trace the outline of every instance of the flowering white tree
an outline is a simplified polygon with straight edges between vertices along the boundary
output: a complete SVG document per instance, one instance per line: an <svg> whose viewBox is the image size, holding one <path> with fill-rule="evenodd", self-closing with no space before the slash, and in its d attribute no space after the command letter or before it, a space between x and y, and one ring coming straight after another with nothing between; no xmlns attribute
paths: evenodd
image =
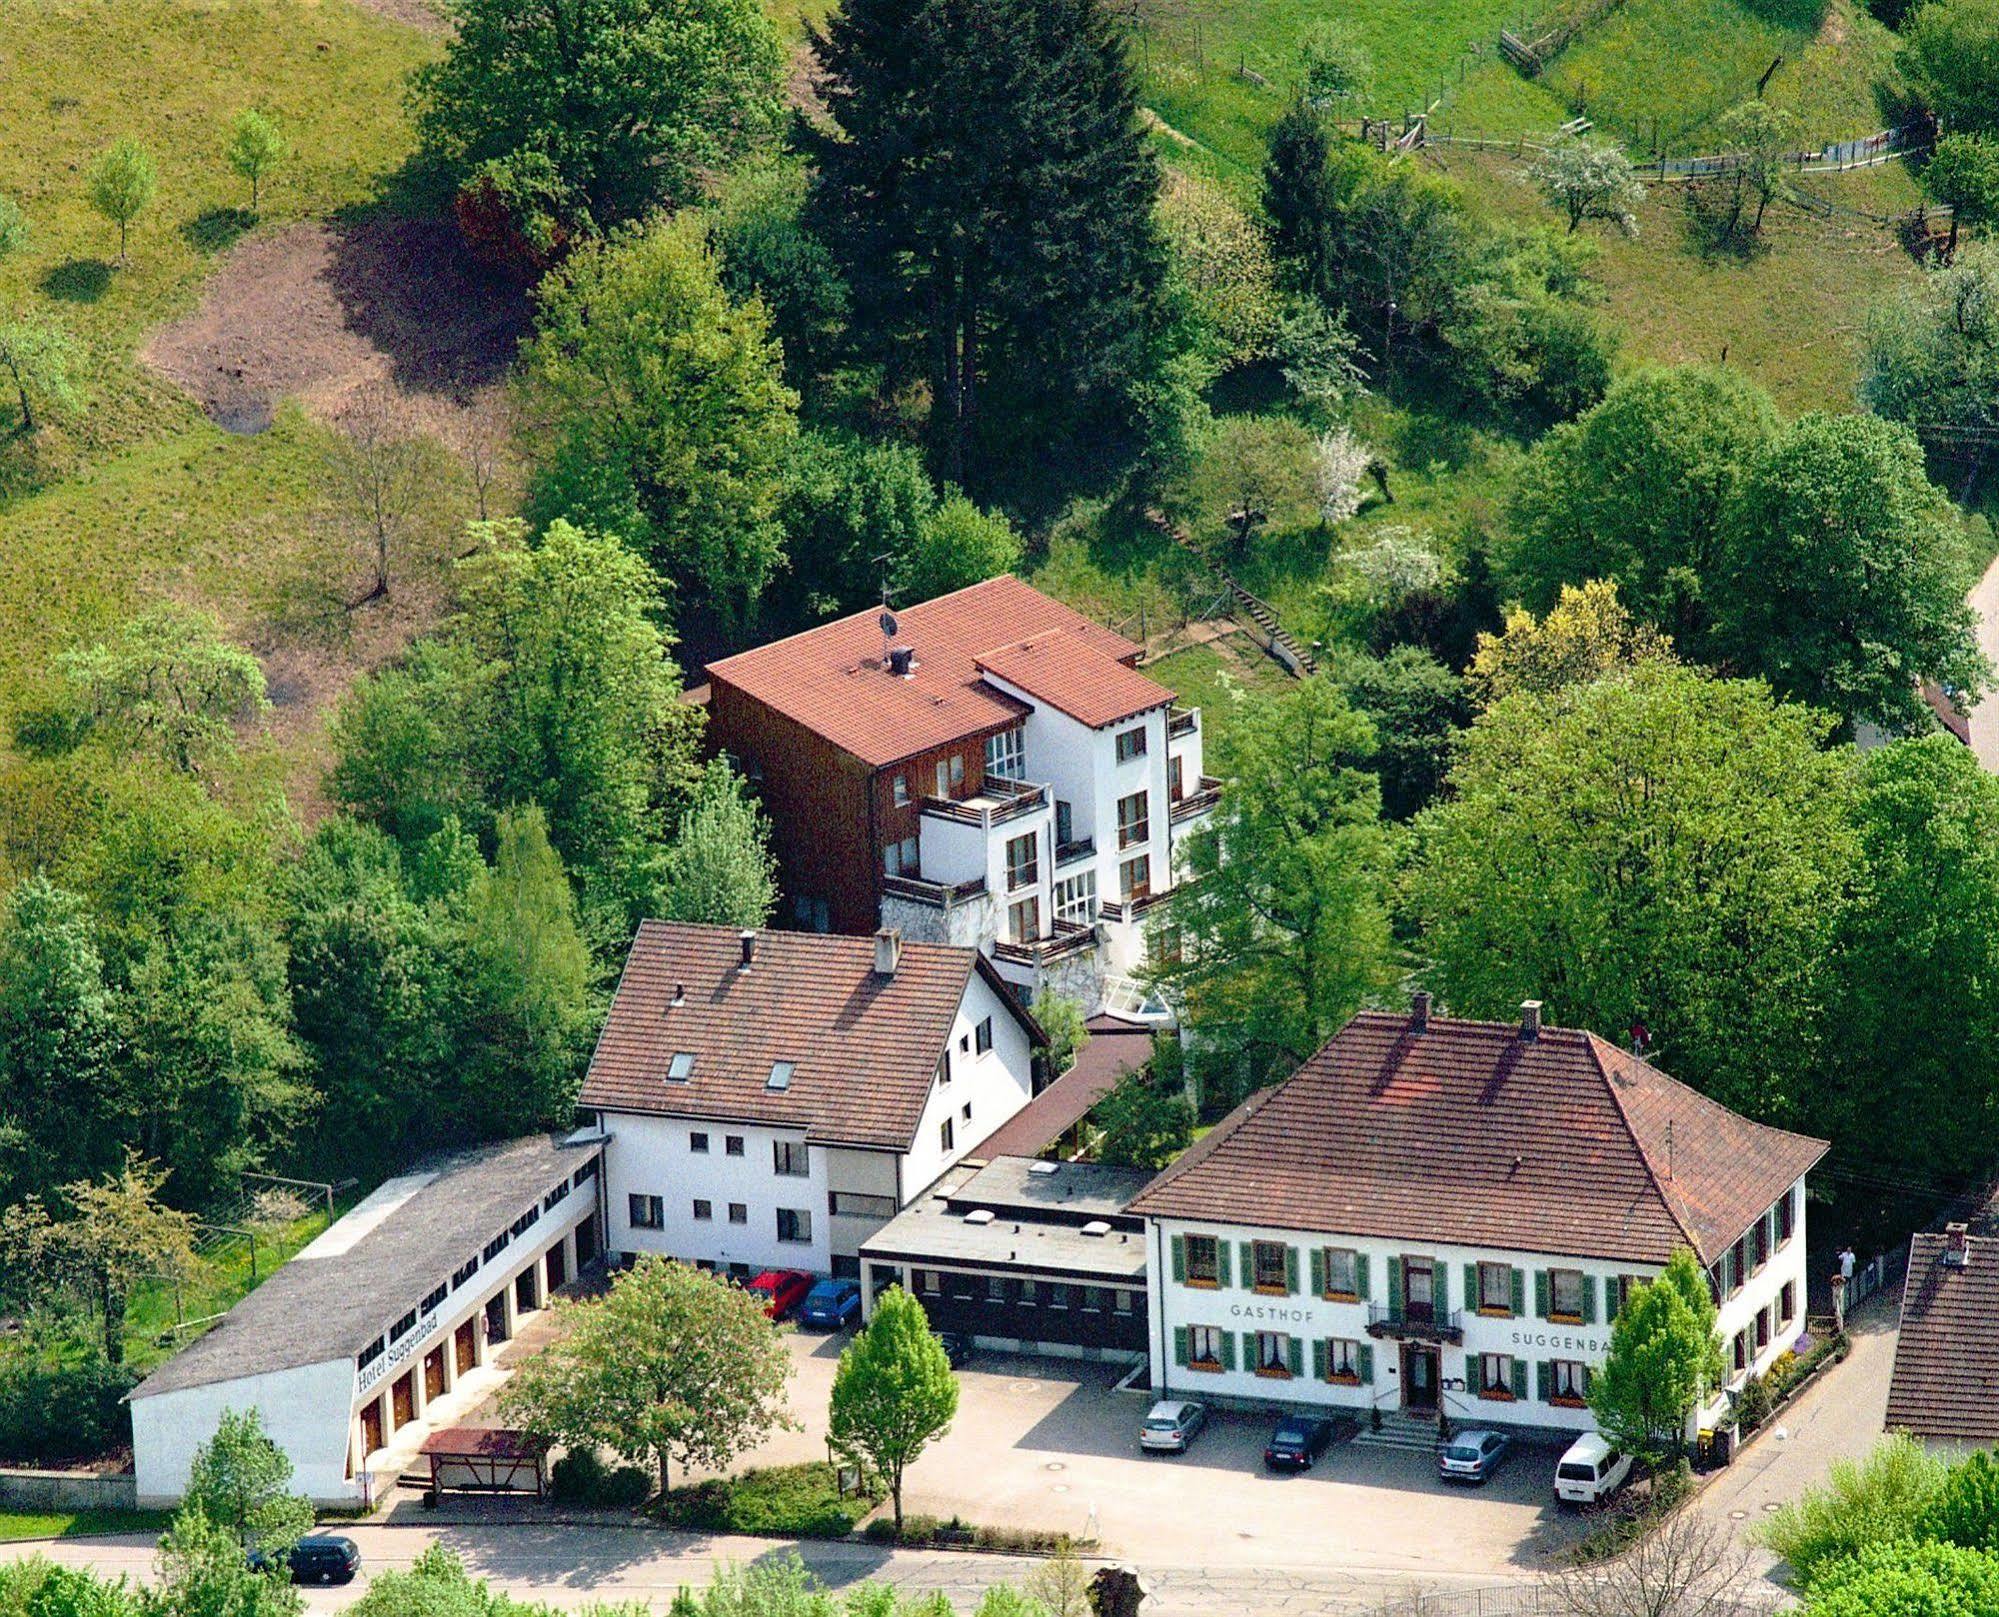
<svg viewBox="0 0 1999 1617"><path fill-rule="evenodd" d="M1361 483L1374 459L1372 451L1347 428L1342 426L1325 431L1317 440L1314 455L1314 471L1321 518L1327 525L1336 525L1356 515L1362 504Z"/></svg>
<svg viewBox="0 0 1999 1617"><path fill-rule="evenodd" d="M1552 204L1566 213L1571 234L1587 219L1604 219L1614 224L1628 238L1639 234L1635 208L1646 194L1625 151L1618 145L1577 136L1562 139L1544 153L1529 169L1528 178L1537 185Z"/></svg>

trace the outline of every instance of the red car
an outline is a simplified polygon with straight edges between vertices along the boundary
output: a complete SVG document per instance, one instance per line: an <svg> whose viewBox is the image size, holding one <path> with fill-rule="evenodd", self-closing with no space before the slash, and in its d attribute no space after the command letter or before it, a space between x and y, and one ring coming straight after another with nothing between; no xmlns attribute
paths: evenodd
<svg viewBox="0 0 1999 1617"><path fill-rule="evenodd" d="M772 1321L782 1321L796 1309L811 1289L813 1283L811 1275L795 1270L769 1270L761 1273L748 1282L746 1289L766 1299L766 1314Z"/></svg>

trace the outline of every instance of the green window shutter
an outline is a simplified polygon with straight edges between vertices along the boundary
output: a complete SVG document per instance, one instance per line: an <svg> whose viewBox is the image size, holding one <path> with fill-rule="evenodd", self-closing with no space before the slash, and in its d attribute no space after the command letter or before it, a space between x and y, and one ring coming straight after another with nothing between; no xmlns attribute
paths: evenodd
<svg viewBox="0 0 1999 1617"><path fill-rule="evenodd" d="M1477 1354L1467 1353L1464 1357L1464 1377L1465 1385L1469 1393L1475 1396L1483 1389L1479 1376L1479 1358Z"/></svg>
<svg viewBox="0 0 1999 1617"><path fill-rule="evenodd" d="M1323 1296L1326 1291L1326 1268L1324 1248L1312 1248L1310 1254L1310 1267L1311 1293L1316 1296Z"/></svg>
<svg viewBox="0 0 1999 1617"><path fill-rule="evenodd" d="M1186 1279L1186 1257L1184 1237L1176 1235L1171 1237L1170 1244L1172 1278L1177 1283L1183 1283Z"/></svg>
<svg viewBox="0 0 1999 1617"><path fill-rule="evenodd" d="M1432 1261L1433 1305L1437 1319L1447 1319L1450 1313L1448 1265L1440 1261Z"/></svg>
<svg viewBox="0 0 1999 1617"><path fill-rule="evenodd" d="M1478 1266L1474 1263L1466 1263L1463 1268L1464 1282L1464 1296L1463 1307L1468 1311L1475 1311L1479 1305L1480 1297L1478 1278Z"/></svg>
<svg viewBox="0 0 1999 1617"><path fill-rule="evenodd" d="M1511 1365L1512 1377L1512 1389L1516 1399L1524 1400L1527 1395L1527 1362L1519 1358L1514 1358Z"/></svg>
<svg viewBox="0 0 1999 1617"><path fill-rule="evenodd" d="M1535 1275L1535 1317L1545 1319L1549 1318L1550 1306L1550 1284L1548 1271L1536 1270Z"/></svg>
<svg viewBox="0 0 1999 1617"><path fill-rule="evenodd" d="M1374 1378L1373 1351L1372 1343L1359 1343L1356 1355L1356 1369L1359 1380L1365 1384L1372 1384Z"/></svg>
<svg viewBox="0 0 1999 1617"><path fill-rule="evenodd" d="M1593 1389L1595 1372L1593 1367L1585 1365L1583 1380L1583 1392L1586 1399Z"/></svg>
<svg viewBox="0 0 1999 1617"><path fill-rule="evenodd" d="M1285 1250L1286 1288L1288 1294L1295 1295L1299 1289L1299 1267L1298 1251L1295 1247L1287 1246Z"/></svg>
<svg viewBox="0 0 1999 1617"><path fill-rule="evenodd" d="M1293 1335L1289 1340L1288 1347L1289 1367L1294 1377L1303 1375L1303 1340Z"/></svg>
<svg viewBox="0 0 1999 1617"><path fill-rule="evenodd" d="M1525 1273L1516 1267L1511 1272L1511 1309L1515 1317L1524 1317L1526 1312L1525 1303Z"/></svg>
<svg viewBox="0 0 1999 1617"><path fill-rule="evenodd" d="M1238 1259L1239 1265L1238 1284L1245 1289L1253 1289L1256 1278L1253 1243L1245 1242L1240 1245Z"/></svg>
<svg viewBox="0 0 1999 1617"><path fill-rule="evenodd" d="M1596 1323L1596 1303L1598 1283L1596 1276L1585 1275L1583 1279L1581 1299L1581 1322L1587 1326Z"/></svg>
<svg viewBox="0 0 1999 1617"><path fill-rule="evenodd" d="M1388 1304L1390 1316L1399 1318L1403 1311L1403 1275L1401 1259L1391 1257L1387 1260Z"/></svg>
<svg viewBox="0 0 1999 1617"><path fill-rule="evenodd" d="M1329 1349L1326 1339L1315 1339L1313 1343L1313 1374L1315 1379L1326 1380L1329 1368Z"/></svg>
<svg viewBox="0 0 1999 1617"><path fill-rule="evenodd" d="M1359 1300L1366 1301L1370 1298L1369 1257L1364 1253L1357 1253L1354 1260L1356 1289Z"/></svg>
<svg viewBox="0 0 1999 1617"><path fill-rule="evenodd" d="M1217 1272L1218 1284L1225 1288L1232 1285L1231 1269L1232 1243L1218 1238L1216 1242L1217 1252Z"/></svg>
<svg viewBox="0 0 1999 1617"><path fill-rule="evenodd" d="M1234 1371L1237 1365L1236 1354L1236 1336L1234 1332L1219 1332L1223 1368L1228 1371Z"/></svg>
<svg viewBox="0 0 1999 1617"><path fill-rule="evenodd" d="M1541 1402L1545 1403L1549 1401L1552 1395L1552 1361L1538 1361L1536 1367L1537 1396Z"/></svg>
<svg viewBox="0 0 1999 1617"><path fill-rule="evenodd" d="M1190 1364L1189 1327L1175 1326L1173 1334L1173 1357L1175 1365L1184 1368Z"/></svg>

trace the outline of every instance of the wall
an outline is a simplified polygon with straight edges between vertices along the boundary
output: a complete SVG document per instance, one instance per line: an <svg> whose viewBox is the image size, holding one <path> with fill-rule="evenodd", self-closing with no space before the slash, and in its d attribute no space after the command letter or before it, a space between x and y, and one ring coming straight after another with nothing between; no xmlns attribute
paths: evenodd
<svg viewBox="0 0 1999 1617"><path fill-rule="evenodd" d="M1805 1188L1802 1180L1789 1191L1796 1214L1792 1238L1772 1252L1764 1267L1746 1276L1738 1292L1721 1300L1718 1311L1718 1328L1723 1341L1730 1388L1738 1389L1750 1375L1762 1375L1803 1330L1807 1299ZM1787 1326L1772 1331L1769 1343L1762 1350L1754 1350L1753 1324L1759 1311L1777 1300L1785 1283L1793 1285L1794 1317ZM1740 1374L1733 1371L1732 1344L1736 1334L1749 1326L1752 1357L1748 1370ZM1716 1399L1701 1415L1702 1424L1708 1424L1727 1408L1726 1399Z"/></svg>
<svg viewBox="0 0 1999 1617"><path fill-rule="evenodd" d="M774 1169L774 1142L804 1143L804 1129L604 1112L611 1138L605 1154L609 1204L609 1246L622 1252L652 1252L689 1261L745 1265L752 1271L776 1267L826 1272L830 1267L827 1154L820 1146L807 1148L807 1176L779 1176ZM631 1227L629 1194L658 1194L664 1202L664 1227L658 1231ZM779 1242L776 1233L776 1211L780 1206L810 1212L811 1243ZM741 1202L747 1209L746 1223L732 1226L726 1217L729 1202ZM691 1206L696 1198L711 1202L713 1219L697 1223ZM710 1148L705 1155L690 1150L690 1134L706 1132ZM744 1155L731 1158L725 1148L729 1135L744 1139Z"/></svg>
<svg viewBox="0 0 1999 1617"><path fill-rule="evenodd" d="M1023 1303L1019 1276L976 1267L936 1268L870 1260L867 1295L870 1300L893 1279L919 1299L935 1331L963 1333L984 1342L1031 1352L1082 1350L1092 1356L1126 1359L1145 1353L1147 1304L1142 1278L1118 1286L1099 1280L1068 1280L1065 1307L1050 1307L1050 1276L1061 1283L1060 1274L1036 1274L1037 1302ZM994 1296L992 1281L1000 1282L1000 1295Z"/></svg>
<svg viewBox="0 0 1999 1617"><path fill-rule="evenodd" d="M983 973L974 970L954 1021L949 1050L950 1082L932 1084L915 1137L903 1165L903 1199L906 1206L950 1167L1017 1113L1033 1095L1032 1046L1025 1028ZM993 1024L993 1048L982 1055L975 1053L977 1022L989 1016ZM953 1120L954 1145L947 1153L941 1145L940 1123L948 1116ZM968 1104L972 1113L968 1122L963 1113Z"/></svg>
<svg viewBox="0 0 1999 1617"><path fill-rule="evenodd" d="M356 1397L354 1360L345 1357L308 1366L182 1389L131 1401L137 1501L142 1506L172 1505L184 1489L195 1450L213 1436L224 1410L258 1409L269 1437L292 1459L295 1489L318 1501L347 1501L353 1491L347 1477L351 1415Z"/></svg>
<svg viewBox="0 0 1999 1617"><path fill-rule="evenodd" d="M137 1504L136 1478L129 1473L107 1475L18 1469L0 1469L0 1507L21 1512L55 1512L133 1509Z"/></svg>

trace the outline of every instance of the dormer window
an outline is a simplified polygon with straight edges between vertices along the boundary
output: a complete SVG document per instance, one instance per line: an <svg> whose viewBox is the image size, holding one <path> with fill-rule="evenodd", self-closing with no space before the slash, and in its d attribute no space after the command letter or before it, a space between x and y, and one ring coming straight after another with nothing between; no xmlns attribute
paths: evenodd
<svg viewBox="0 0 1999 1617"><path fill-rule="evenodd" d="M691 1079L694 1063L694 1054L687 1052L676 1052L670 1059L667 1075L668 1082L685 1082Z"/></svg>
<svg viewBox="0 0 1999 1617"><path fill-rule="evenodd" d="M767 1079L767 1089L774 1091L783 1091L789 1088L795 1066L792 1061L780 1060L773 1063Z"/></svg>

